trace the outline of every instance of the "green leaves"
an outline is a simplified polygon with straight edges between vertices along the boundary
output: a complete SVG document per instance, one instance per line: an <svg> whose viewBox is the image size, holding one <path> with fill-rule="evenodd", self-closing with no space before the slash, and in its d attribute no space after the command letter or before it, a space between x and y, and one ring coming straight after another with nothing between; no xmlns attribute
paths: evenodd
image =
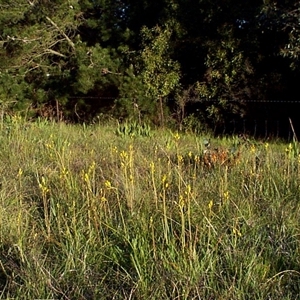
<svg viewBox="0 0 300 300"><path fill-rule="evenodd" d="M23 81L23 94L27 100L35 105L41 101L35 102L37 91L45 90L43 103L61 100L63 104L69 96L86 94L95 91L107 90L108 85L118 85L119 67L120 60L116 55L115 50L108 47L102 47L97 43L93 45L83 42L82 37L87 26L85 15L86 11L83 11L77 1L71 1L14 1L13 5L2 4L3 12L0 17L0 64L0 76L8 85L8 78L20 86L18 82ZM89 10L96 5L89 1L90 5L84 9ZM102 69L108 70L109 75L105 76L101 73ZM3 74L7 74L5 78Z"/></svg>
<svg viewBox="0 0 300 300"><path fill-rule="evenodd" d="M141 49L135 53L136 57L130 57L130 64L122 83L120 90L121 101L117 101L127 110L128 115L136 115L135 111L138 110L138 118L150 115L154 120L158 110L160 111L159 122L163 126L165 115L165 98L172 94L180 84L180 67L179 63L172 59L172 43L171 39L173 32L170 25L163 26L156 26L152 28L142 27L140 34L141 38ZM133 100L134 106L130 100Z"/></svg>
<svg viewBox="0 0 300 300"><path fill-rule="evenodd" d="M4 9L4 16L11 16L14 20L8 32L7 27L7 19L1 19L0 26L0 30L3 46L2 53L6 54L10 53L12 59L10 69L20 69L22 66L27 68L26 72L30 72L31 69L41 68L46 69L50 66L46 64L57 63L57 57L66 58L76 49L72 39L76 31L78 23L74 18L77 12L71 4L76 1L53 1L49 6L40 2L19 1L18 5L9 6Z"/></svg>
<svg viewBox="0 0 300 300"><path fill-rule="evenodd" d="M1 97L20 102L27 102L28 106L36 106L41 103L49 105L60 103L62 111L72 110L74 114L94 118L90 115L109 111L119 118L145 118L163 126L167 115L174 116L178 107L181 112L180 122L189 114L200 115L202 120L223 120L228 116L244 115L245 107L241 102L253 99L264 100L294 97L299 75L299 8L294 1L286 0L281 3L270 1L253 1L248 3L235 0L227 0L221 3L208 0L197 1L171 0L162 1L104 0L42 0L3 0L0 4L0 83L13 88L0 88Z"/></svg>
<svg viewBox="0 0 300 300"><path fill-rule="evenodd" d="M201 102L204 100L207 104L211 99L213 104L206 106L207 116L217 122L224 120L226 114L234 112L239 115L243 113L242 106L239 106L238 101L246 99L250 97L246 88L247 87L247 83L252 74L252 67L247 60L242 50L240 40L235 37L233 28L230 26L224 26L218 32L221 42L219 40L215 40L207 42L207 53L205 64L207 68L205 76L203 81L197 81L195 89L199 96ZM231 101L237 101L235 103Z"/></svg>
<svg viewBox="0 0 300 300"><path fill-rule="evenodd" d="M142 137L142 136L146 137L150 137L151 135L152 134L150 125L146 123L139 124L139 123L134 121L132 122L126 122L122 124L119 124L116 130L116 134L119 136L128 137Z"/></svg>
<svg viewBox="0 0 300 300"><path fill-rule="evenodd" d="M281 15L282 23L284 30L288 31L288 41L281 50L280 54L284 57L289 57L291 60L291 67L294 71L299 66L300 52L300 25L299 21L300 17L300 11L299 4L294 4L293 7L286 8L286 11Z"/></svg>
<svg viewBox="0 0 300 300"><path fill-rule="evenodd" d="M171 38L172 32L171 28L167 25L164 27L157 26L151 29L144 27L142 28L141 33L143 41L143 49L141 53L141 63L143 67L142 74L143 81L147 87L147 91L146 93L154 99L157 99L168 96L179 84L180 76L180 67L179 63L171 59L169 46Z"/></svg>

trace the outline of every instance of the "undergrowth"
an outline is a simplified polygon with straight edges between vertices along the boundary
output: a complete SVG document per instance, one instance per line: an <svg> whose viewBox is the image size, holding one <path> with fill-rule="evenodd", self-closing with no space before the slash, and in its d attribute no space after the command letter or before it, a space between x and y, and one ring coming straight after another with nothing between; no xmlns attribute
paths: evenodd
<svg viewBox="0 0 300 300"><path fill-rule="evenodd" d="M115 135L116 129L108 126L75 126L42 121L28 122L13 116L6 124L2 124L0 160L0 299L31 299L273 299L298 299L300 290L299 245L300 190L299 186L300 160L297 144L269 143L240 140L236 137L212 140L209 149L202 141L208 137L159 131L154 131L149 137L139 136L134 137Z"/></svg>

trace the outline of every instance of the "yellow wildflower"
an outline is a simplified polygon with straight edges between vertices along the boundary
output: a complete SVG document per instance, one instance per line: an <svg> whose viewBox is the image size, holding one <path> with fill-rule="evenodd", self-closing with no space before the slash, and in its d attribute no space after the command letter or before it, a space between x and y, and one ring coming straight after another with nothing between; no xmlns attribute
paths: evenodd
<svg viewBox="0 0 300 300"><path fill-rule="evenodd" d="M185 202L184 198L181 194L179 197L179 203L178 203L181 210L184 208Z"/></svg>
<svg viewBox="0 0 300 300"><path fill-rule="evenodd" d="M177 142L180 138L180 136L178 132L177 133L173 135L174 138Z"/></svg>
<svg viewBox="0 0 300 300"><path fill-rule="evenodd" d="M235 227L233 227L233 234L236 235L241 236L242 235L240 231Z"/></svg>
<svg viewBox="0 0 300 300"><path fill-rule="evenodd" d="M20 168L19 167L18 173L18 177L21 177L23 173L23 170Z"/></svg>
<svg viewBox="0 0 300 300"><path fill-rule="evenodd" d="M112 187L111 182L108 180L107 179L104 183L104 184L107 189L111 189Z"/></svg>
<svg viewBox="0 0 300 300"><path fill-rule="evenodd" d="M223 197L224 201L228 201L229 199L229 191L225 191L223 194Z"/></svg>

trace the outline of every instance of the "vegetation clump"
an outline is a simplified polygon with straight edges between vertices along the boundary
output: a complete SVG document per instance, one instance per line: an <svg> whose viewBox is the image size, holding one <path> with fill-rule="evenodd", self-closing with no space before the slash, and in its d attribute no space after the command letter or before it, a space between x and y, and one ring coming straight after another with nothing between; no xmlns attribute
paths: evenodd
<svg viewBox="0 0 300 300"><path fill-rule="evenodd" d="M115 135L116 127L100 125L84 126L41 121L30 122L13 115L9 120L9 132L2 130L0 136L1 143L0 238L0 298L33 299L37 298L86 299L297 299L300 291L299 278L299 257L300 241L299 237L300 197L299 183L300 169L299 144L295 142L287 145L281 142L254 142L239 148L235 163L223 163L223 157L211 158L210 165L199 162L204 159L205 150L210 150L212 155L216 144L221 154L222 149L230 149L239 138L210 138L211 149L207 149L208 144L202 141L208 136L173 133L166 130L153 131L151 136Z"/></svg>
<svg viewBox="0 0 300 300"><path fill-rule="evenodd" d="M138 122L134 121L130 122L126 122L122 124L119 124L116 130L116 134L119 136L131 136L129 137L142 136L149 137L151 134L151 129L150 125L146 123L140 124Z"/></svg>
<svg viewBox="0 0 300 300"><path fill-rule="evenodd" d="M245 127L261 136L267 131L279 136L287 133L289 117L297 128L299 96L297 85L299 78L300 29L299 22L300 12L298 2L289 0L283 2L271 1L242 2L237 0L227 1L219 5L207 0L198 1L168 0L159 2L124 0L81 0L50 0L36 1L14 0L12 5L4 0L0 4L1 13L0 20L0 110L12 109L25 115L40 116L71 122L89 122L101 114L114 116L120 120L136 118L149 121L153 124L164 127L175 121L181 127L186 124L199 129L197 123L201 121L202 126L221 132L244 131Z"/></svg>

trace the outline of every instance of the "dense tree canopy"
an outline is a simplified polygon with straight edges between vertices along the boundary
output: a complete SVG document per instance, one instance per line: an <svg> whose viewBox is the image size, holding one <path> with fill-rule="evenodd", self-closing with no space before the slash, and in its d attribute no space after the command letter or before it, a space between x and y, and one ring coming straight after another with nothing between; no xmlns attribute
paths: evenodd
<svg viewBox="0 0 300 300"><path fill-rule="evenodd" d="M300 2L287 0L281 1L246 1L228 0L219 2L208 0L165 0L161 1L103 0L0 0L0 102L2 107L11 107L37 113L46 112L74 120L84 120L100 113L109 113L121 118L132 117L145 118L163 126L172 116L180 122L190 114L210 124L224 124L228 119L249 117L256 118L262 113L261 107L254 104L253 100L260 101L278 100L283 101L300 100L297 85L299 81L300 31ZM269 112L279 110L270 108Z"/></svg>

